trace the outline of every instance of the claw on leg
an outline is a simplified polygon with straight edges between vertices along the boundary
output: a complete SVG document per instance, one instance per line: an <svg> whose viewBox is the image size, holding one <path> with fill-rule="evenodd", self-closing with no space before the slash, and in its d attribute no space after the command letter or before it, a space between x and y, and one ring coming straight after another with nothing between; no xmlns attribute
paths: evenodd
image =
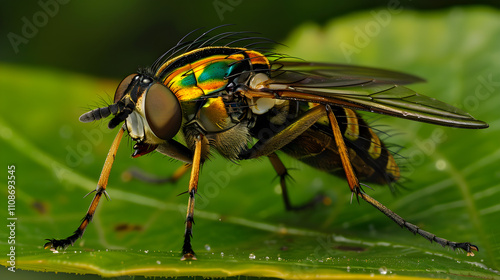
<svg viewBox="0 0 500 280"><path fill-rule="evenodd" d="M104 164L96 189L88 193L85 197L94 192L95 192L95 195L88 210L81 223L77 230L70 236L65 239L45 239L49 242L44 243L44 249L49 249L52 251L56 251L59 249L65 250L68 246L75 244L73 243L79 238L81 238L86 228L91 221L99 203L100 199L103 193L109 200L109 198L106 192L106 188L111 169L115 159L116 154L124 132L124 128L121 128L114 140L109 151Z"/></svg>
<svg viewBox="0 0 500 280"><path fill-rule="evenodd" d="M195 149L192 166L188 192L189 196L186 218L186 223L185 230L183 247L181 260L197 260L191 244L192 232L192 227L194 223L194 215L195 195L197 191L198 183L201 161L201 157L202 143L203 135L199 135L196 140Z"/></svg>

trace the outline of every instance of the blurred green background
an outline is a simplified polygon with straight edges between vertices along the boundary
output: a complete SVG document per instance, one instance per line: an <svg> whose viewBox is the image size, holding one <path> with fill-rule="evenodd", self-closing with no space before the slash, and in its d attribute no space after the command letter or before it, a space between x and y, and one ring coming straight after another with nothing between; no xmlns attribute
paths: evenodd
<svg viewBox="0 0 500 280"><path fill-rule="evenodd" d="M46 21L43 16L35 16L42 27L36 27L32 38L27 38L27 43L21 43L15 52L6 35L11 32L21 36L24 24L23 16L33 23L33 18L42 8L37 1L24 1L20 2L2 1L2 8L0 12L0 26L2 34L0 60L11 63L49 67L104 77L120 78L134 70L134 66L147 66L189 32L200 27L209 28L223 24L236 24L235 29L259 32L264 36L280 42L286 39L293 30L304 23L314 23L322 25L332 19L358 11L386 8L390 5L396 5L406 11L415 10L428 11L456 6L485 5L500 7L500 2L493 0L469 1L412 1L408 0L342 1L319 0L308 3L301 1L250 1L240 0L194 1L82 1L60 0L61 4L57 6L58 11ZM54 1L40 1L46 3L59 3Z"/></svg>
<svg viewBox="0 0 500 280"><path fill-rule="evenodd" d="M429 1L265 1L231 0L199 1L2 1L0 12L0 86L3 100L0 104L0 170L13 163L17 169L18 262L21 269L101 274L107 276L134 275L199 275L208 276L243 275L299 279L316 274L328 278L352 272L365 279L387 273L403 276L464 279L469 277L499 279L500 260L498 180L500 117L498 112L500 71L500 3L496 1ZM110 101L120 79L142 67L149 65L188 32L201 27L210 28L222 24L236 24L223 31L250 30L287 45L278 51L310 60L357 64L403 71L424 77L429 81L410 88L463 108L492 126L487 130L475 131L445 128L392 118L381 120L392 136L387 141L404 146L406 187L396 197L385 187L369 193L409 220L440 236L457 241L471 240L483 249L474 259L445 250L403 230L365 203L349 205L350 194L344 181L318 172L284 157L285 164L294 169L290 190L293 202L304 201L318 192L324 192L332 198L334 205L300 213L285 213L271 166L265 161L244 162L235 176L215 195L199 190L207 199L197 201L194 247L202 261L191 264L178 261L187 197L177 195L186 189L187 177L173 186L152 187L136 181L124 182L120 174L131 166L138 166L160 176L172 173L179 164L157 155L131 160L131 140L123 142L110 178L109 192L112 202L102 200L95 219L81 240L64 254L54 254L42 249L43 239L66 237L76 228L91 200L80 198L93 188L115 133L107 130L106 123L80 124L77 117L87 110ZM368 38L365 47L356 43L356 27L364 30L375 21L377 13L398 7L390 23ZM0 278L7 279L97 278L96 277L18 271L15 276L1 267ZM224 160L217 158L204 166L199 186L215 181L213 174L231 171ZM0 264L5 265L6 232L0 231ZM473 93L482 84L489 94L478 99ZM344 53L340 43L346 43L352 53ZM378 124L378 116L367 115L368 119ZM121 225L132 226L123 232L116 228ZM2 195L1 210L7 204ZM251 253L257 256L253 262L249 257ZM6 211L0 210L0 217L4 218ZM169 267L180 271L161 270Z"/></svg>

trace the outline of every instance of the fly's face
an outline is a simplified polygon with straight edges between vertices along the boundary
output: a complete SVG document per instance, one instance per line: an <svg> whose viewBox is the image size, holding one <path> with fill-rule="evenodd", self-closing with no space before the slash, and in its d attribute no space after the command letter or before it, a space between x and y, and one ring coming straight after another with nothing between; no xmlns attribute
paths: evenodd
<svg viewBox="0 0 500 280"><path fill-rule="evenodd" d="M174 94L164 85L155 81L146 75L132 74L125 78L119 85L115 94L114 103L123 103L126 108L134 106L132 111L125 120L126 127L131 138L135 141L152 145L159 144L174 137L180 129L182 118L182 112L178 101Z"/></svg>
<svg viewBox="0 0 500 280"><path fill-rule="evenodd" d="M141 74L131 74L124 79L119 85L115 93L114 99L114 103L107 107L96 109L81 116L80 121L87 122L97 120L113 114L114 118L109 122L108 127L113 128L117 126L124 121L130 136L137 143L135 147L136 151L133 156L137 156L152 151L158 145L173 138L180 129L182 121L182 111L178 100L169 88L147 75Z"/></svg>

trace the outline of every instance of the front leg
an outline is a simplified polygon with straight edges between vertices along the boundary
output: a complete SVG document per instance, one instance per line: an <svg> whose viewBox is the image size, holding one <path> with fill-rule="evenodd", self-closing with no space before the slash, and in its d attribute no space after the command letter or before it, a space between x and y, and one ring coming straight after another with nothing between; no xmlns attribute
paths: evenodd
<svg viewBox="0 0 500 280"><path fill-rule="evenodd" d="M124 128L120 128L120 129L111 146L105 161L96 189L89 193L96 192L96 193L87 212L82 221L79 227L75 230L74 234L64 239L46 239L48 242L44 246L45 249L49 249L53 251L60 249L66 249L68 246L73 245L76 240L82 237L87 227L92 220L102 195L103 193L107 198L106 188L111 170L112 165L113 165L120 142L124 133Z"/></svg>
<svg viewBox="0 0 500 280"><path fill-rule="evenodd" d="M192 226L194 223L194 211L195 195L197 190L201 160L202 142L204 136L200 134L195 139L195 149L192 164L192 166L188 192L189 196L186 219L185 226L184 242L183 247L181 260L197 260L191 244L192 232Z"/></svg>

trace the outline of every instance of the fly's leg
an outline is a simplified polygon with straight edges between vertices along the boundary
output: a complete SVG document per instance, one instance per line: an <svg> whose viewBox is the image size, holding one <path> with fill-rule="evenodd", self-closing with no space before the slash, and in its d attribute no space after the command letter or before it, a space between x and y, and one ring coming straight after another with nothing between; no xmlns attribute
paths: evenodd
<svg viewBox="0 0 500 280"><path fill-rule="evenodd" d="M307 130L322 117L327 116L323 106L317 106L307 111L304 115L303 115L292 123L280 131L269 138L260 140L251 148L240 155L240 159L248 159L257 158L263 156L268 156L275 170L280 178L280 183L286 210L299 210L311 206L324 199L324 197L320 195L315 198L311 202L301 206L292 206L289 199L285 180L288 175L287 169L286 168L274 152L281 149Z"/></svg>
<svg viewBox="0 0 500 280"><path fill-rule="evenodd" d="M423 230L418 227L417 226L406 221L401 217L376 200L366 194L361 192L357 194L364 200L379 210L383 213L390 218L400 226L407 229L414 234L418 234L425 238L431 242L436 242L444 247L448 246L454 250L458 248L466 251L468 256L474 256L474 251L479 251L478 247L468 242L459 243L446 240L435 235L429 232Z"/></svg>
<svg viewBox="0 0 500 280"><path fill-rule="evenodd" d="M191 164L184 164L177 169L171 176L167 177L157 177L137 168L132 168L126 171L122 174L122 178L126 181L129 181L133 179L136 179L147 183L156 184L175 183L185 174L191 169Z"/></svg>
<svg viewBox="0 0 500 280"><path fill-rule="evenodd" d="M339 153L346 176L347 181L350 188L353 193L357 194L361 192L360 184L352 166L351 162L349 158L348 151L346 146L336 118L329 105L326 105L326 109L328 116L332 129L335 141L337 145Z"/></svg>
<svg viewBox="0 0 500 280"><path fill-rule="evenodd" d="M202 141L203 135L199 135L195 140L195 150L192 165L188 191L189 196L186 219L185 226L185 230L183 247L181 260L196 260L196 257L191 245L192 231L192 227L194 223L194 211L195 195L197 191L201 159Z"/></svg>
<svg viewBox="0 0 500 280"><path fill-rule="evenodd" d="M280 184L284 201L285 207L287 211L294 210L292 211L298 210L302 210L313 206L323 201L323 200L327 198L323 195L318 195L309 202L299 206L293 206L290 201L288 194L286 183L286 179L289 175L287 169L279 158L275 153L273 153L268 155L268 157L275 170L280 178Z"/></svg>
<svg viewBox="0 0 500 280"><path fill-rule="evenodd" d="M465 250L469 256L474 256L473 251L478 251L478 247L467 242L461 243L453 242L439 237L429 232L422 230L418 227L408 222L382 204L363 192L351 164L346 146L336 119L329 105L325 105L328 116L339 152L350 189L357 196L358 200L361 198L390 218L400 226L407 229L414 234L418 234L430 241L433 241L443 246L443 247L448 246L454 250L458 248Z"/></svg>
<svg viewBox="0 0 500 280"><path fill-rule="evenodd" d="M117 151L124 132L124 128L121 128L118 133L113 142L107 156L98 182L97 186L95 190L89 193L96 192L94 197L88 210L82 221L81 225L75 230L74 234L64 239L45 239L49 241L44 245L44 249L49 249L54 251L60 249L66 249L69 245L73 245L76 240L82 237L87 226L91 222L97 208L100 199L103 194L107 197L106 188L111 169L114 162Z"/></svg>

